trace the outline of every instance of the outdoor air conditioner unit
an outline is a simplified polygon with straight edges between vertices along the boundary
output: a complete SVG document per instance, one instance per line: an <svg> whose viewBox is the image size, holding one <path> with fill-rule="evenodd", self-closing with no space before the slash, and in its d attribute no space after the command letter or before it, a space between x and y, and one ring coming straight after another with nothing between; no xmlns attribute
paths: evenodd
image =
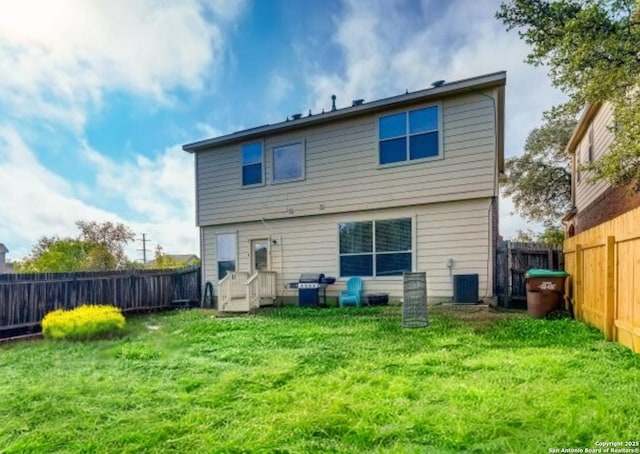
<svg viewBox="0 0 640 454"><path fill-rule="evenodd" d="M454 303L475 304L479 302L479 274L469 274L467 275L453 275L453 299Z"/></svg>

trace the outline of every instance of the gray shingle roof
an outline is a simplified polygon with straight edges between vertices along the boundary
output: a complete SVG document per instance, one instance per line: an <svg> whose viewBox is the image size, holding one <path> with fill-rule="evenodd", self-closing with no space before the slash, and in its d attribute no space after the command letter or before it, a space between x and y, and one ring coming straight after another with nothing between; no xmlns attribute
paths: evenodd
<svg viewBox="0 0 640 454"><path fill-rule="evenodd" d="M506 71L502 71L471 78L449 82L434 87L387 98L372 101L323 113L318 113L295 120L289 120L274 124L270 124L248 129L217 137L207 139L183 145L183 150L191 153L211 148L217 146L229 144L268 134L296 129L318 124L335 121L355 116L362 115L418 101L441 98L459 93L478 91L485 88L504 86L506 82Z"/></svg>

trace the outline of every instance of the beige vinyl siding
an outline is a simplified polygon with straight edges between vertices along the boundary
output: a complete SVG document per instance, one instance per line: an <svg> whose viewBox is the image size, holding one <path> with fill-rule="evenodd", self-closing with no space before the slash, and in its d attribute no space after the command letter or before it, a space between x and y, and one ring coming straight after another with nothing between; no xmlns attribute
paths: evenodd
<svg viewBox="0 0 640 454"><path fill-rule="evenodd" d="M493 196L495 189L495 127L493 101L489 98L479 94L471 94L442 101L444 158L383 167L378 164L378 116L406 110L390 110L380 114L354 118L264 138L264 160L266 185L253 188L242 188L241 180L240 144L221 147L214 150L196 153L198 222L201 226L332 213L343 213L371 209L389 208L402 205L422 204ZM306 151L305 180L273 185L272 147L304 140ZM430 104L415 104L412 109Z"/></svg>
<svg viewBox="0 0 640 454"><path fill-rule="evenodd" d="M298 217L262 222L258 221L203 228L205 281L217 282L215 235L221 233L238 232L238 271L250 271L250 239L268 238L271 244L270 248L271 270L278 273L277 289L280 296L297 296L296 291L288 289L287 284L296 281L302 272L324 273L329 276L339 276L338 223L411 217L413 226L413 264L415 271L427 271L428 295L430 299L450 298L453 293L449 270L446 266L449 257L453 260L452 274L479 274L480 286L480 296L492 296L492 271L489 265L493 259L490 235L490 198L424 205L380 210ZM398 300L402 294L402 277L374 277L365 279L365 293L386 292ZM329 287L328 294L333 297L343 288L347 278L341 278L336 285Z"/></svg>
<svg viewBox="0 0 640 454"><path fill-rule="evenodd" d="M614 138L614 133L608 129L613 125L613 113L611 104L605 102L596 114L577 146L574 154L581 164L588 163L589 128L593 128L593 159L596 160L607 152ZM589 182L590 173L581 171L580 181L576 181L575 203L578 210L582 210L587 207L610 186L607 182L601 181L594 183Z"/></svg>
<svg viewBox="0 0 640 454"><path fill-rule="evenodd" d="M216 244L215 241L215 236L208 235L206 229L201 227L200 230L200 254L203 280L211 280L210 276L217 275L217 270L216 255L209 252L210 251L215 251Z"/></svg>

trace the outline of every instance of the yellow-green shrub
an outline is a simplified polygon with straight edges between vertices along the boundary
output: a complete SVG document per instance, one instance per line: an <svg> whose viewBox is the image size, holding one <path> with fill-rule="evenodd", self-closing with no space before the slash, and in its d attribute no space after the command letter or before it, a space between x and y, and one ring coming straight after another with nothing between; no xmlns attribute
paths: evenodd
<svg viewBox="0 0 640 454"><path fill-rule="evenodd" d="M80 340L111 336L119 334L124 330L125 324L125 319L119 309L115 307L107 305L83 305L71 310L56 310L49 313L42 319L42 328L44 337L52 339L67 339Z"/></svg>

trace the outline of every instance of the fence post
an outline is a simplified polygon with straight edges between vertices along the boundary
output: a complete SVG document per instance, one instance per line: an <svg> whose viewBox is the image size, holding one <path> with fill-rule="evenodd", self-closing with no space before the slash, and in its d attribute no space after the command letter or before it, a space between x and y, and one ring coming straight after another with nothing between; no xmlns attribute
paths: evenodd
<svg viewBox="0 0 640 454"><path fill-rule="evenodd" d="M576 244L576 248L575 252L576 254L575 279L574 283L575 287L574 292L574 306L575 318L582 319L583 288L583 250L581 244Z"/></svg>
<svg viewBox="0 0 640 454"><path fill-rule="evenodd" d="M510 240L505 243L506 265L506 277L505 281L506 287L505 297L506 303L505 307L511 307L511 303L513 290L513 275L512 270L513 264L511 247L512 243Z"/></svg>
<svg viewBox="0 0 640 454"><path fill-rule="evenodd" d="M612 341L616 339L614 322L615 314L615 256L615 236L608 236L606 241L605 260L606 269L605 290L605 317L604 324L605 340Z"/></svg>

